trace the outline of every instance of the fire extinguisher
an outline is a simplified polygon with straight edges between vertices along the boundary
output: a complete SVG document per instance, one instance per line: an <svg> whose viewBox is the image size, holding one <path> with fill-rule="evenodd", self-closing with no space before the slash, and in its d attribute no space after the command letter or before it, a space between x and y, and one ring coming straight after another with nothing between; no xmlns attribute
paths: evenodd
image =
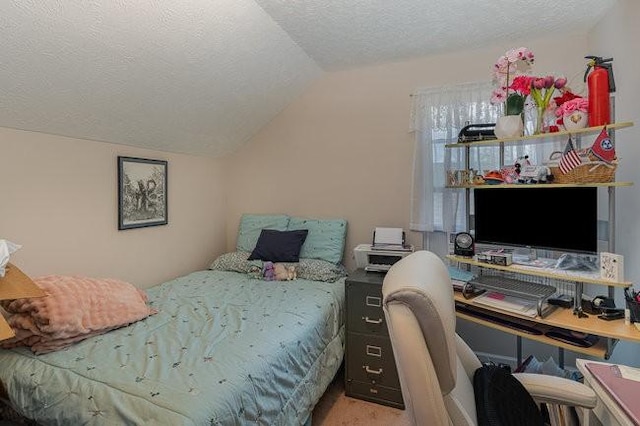
<svg viewBox="0 0 640 426"><path fill-rule="evenodd" d="M613 58L604 59L597 56L586 56L585 58L589 60L585 74L584 79L588 86L589 122L589 127L605 125L611 123L610 101L610 97L609 93L615 92L615 85L611 61Z"/></svg>

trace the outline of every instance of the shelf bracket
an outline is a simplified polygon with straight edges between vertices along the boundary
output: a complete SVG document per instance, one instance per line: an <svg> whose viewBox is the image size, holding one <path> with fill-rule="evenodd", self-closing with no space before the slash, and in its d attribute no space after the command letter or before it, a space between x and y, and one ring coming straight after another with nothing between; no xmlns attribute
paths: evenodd
<svg viewBox="0 0 640 426"><path fill-rule="evenodd" d="M575 282L575 290L574 301L573 314L580 318L586 318L589 316L584 313L582 308L582 304L583 282Z"/></svg>
<svg viewBox="0 0 640 426"><path fill-rule="evenodd" d="M606 351L604 355L605 360L608 360L612 354L614 349L617 344L619 340L611 338L607 338L607 347Z"/></svg>

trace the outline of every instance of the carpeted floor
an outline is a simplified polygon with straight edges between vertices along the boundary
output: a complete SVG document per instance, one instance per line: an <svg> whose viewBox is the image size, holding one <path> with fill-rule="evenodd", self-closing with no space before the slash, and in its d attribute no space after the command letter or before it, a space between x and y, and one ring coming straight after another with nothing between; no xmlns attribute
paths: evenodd
<svg viewBox="0 0 640 426"><path fill-rule="evenodd" d="M315 408L313 413L312 426L411 426L405 411L345 396L344 387L344 374L342 368Z"/></svg>

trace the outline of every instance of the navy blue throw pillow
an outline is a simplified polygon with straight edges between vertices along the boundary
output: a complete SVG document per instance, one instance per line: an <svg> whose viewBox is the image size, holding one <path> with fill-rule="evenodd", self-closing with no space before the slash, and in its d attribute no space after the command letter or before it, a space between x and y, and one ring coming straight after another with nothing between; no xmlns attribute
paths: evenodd
<svg viewBox="0 0 640 426"><path fill-rule="evenodd" d="M301 249L307 237L308 230L281 231L268 229L263 229L259 237L255 247L248 259L249 260L260 260L276 262L298 262Z"/></svg>

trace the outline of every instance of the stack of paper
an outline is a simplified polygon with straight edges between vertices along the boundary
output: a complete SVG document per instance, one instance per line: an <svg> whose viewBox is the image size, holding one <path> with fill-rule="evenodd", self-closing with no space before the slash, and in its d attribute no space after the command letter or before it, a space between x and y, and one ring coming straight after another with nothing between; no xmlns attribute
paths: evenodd
<svg viewBox="0 0 640 426"><path fill-rule="evenodd" d="M379 250L412 251L412 246L408 246L404 244L404 232L402 228L391 228L375 227L374 236L372 247L373 250Z"/></svg>
<svg viewBox="0 0 640 426"><path fill-rule="evenodd" d="M535 300L519 298L517 297L496 292L487 292L474 298L474 303L485 305L497 309L518 314L523 316L534 317L537 315L537 303Z"/></svg>

